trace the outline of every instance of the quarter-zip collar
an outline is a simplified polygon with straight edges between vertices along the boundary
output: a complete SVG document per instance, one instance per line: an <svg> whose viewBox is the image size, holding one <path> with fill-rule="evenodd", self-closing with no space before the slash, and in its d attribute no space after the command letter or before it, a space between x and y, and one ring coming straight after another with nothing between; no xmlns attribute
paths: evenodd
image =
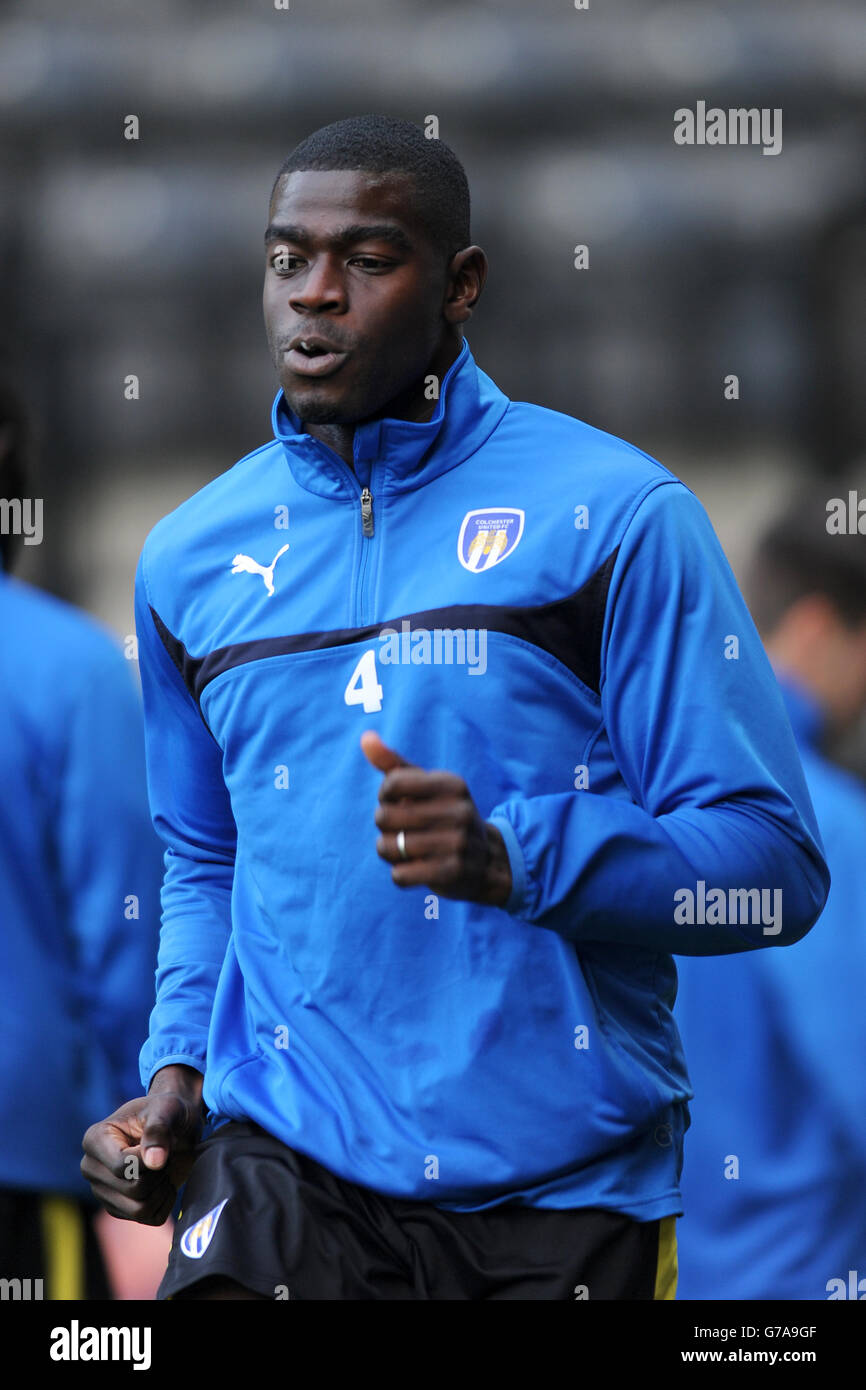
<svg viewBox="0 0 866 1390"><path fill-rule="evenodd" d="M386 493L416 488L456 466L477 450L495 429L509 405L509 398L477 367L465 338L460 351L442 380L434 414L426 423L387 418L365 422L355 428L353 449L355 477L335 452L304 430L298 416L291 410L281 389L277 394L271 411L274 436L282 445L290 468L297 482L307 490L328 497L357 497L358 485L369 486L372 467L376 464L377 490Z"/></svg>

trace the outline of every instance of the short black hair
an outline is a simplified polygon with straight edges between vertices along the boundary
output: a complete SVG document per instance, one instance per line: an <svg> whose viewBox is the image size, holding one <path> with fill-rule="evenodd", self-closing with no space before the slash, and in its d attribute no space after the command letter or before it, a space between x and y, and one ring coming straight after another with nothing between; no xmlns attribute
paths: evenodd
<svg viewBox="0 0 866 1390"><path fill-rule="evenodd" d="M821 489L812 487L799 491L781 514L777 515L760 536L744 586L753 616L762 636L769 636L792 605L807 595L820 594L830 601L842 621L851 628L866 622L866 537L857 533L834 534L827 529L828 505L833 497L841 495L847 504L847 488L830 484Z"/></svg>
<svg viewBox="0 0 866 1390"><path fill-rule="evenodd" d="M11 377L0 375L0 500L23 499L26 492L33 438L31 418L22 394ZM21 544L21 538L18 534L4 533L0 527L0 556L4 570L11 571Z"/></svg>
<svg viewBox="0 0 866 1390"><path fill-rule="evenodd" d="M421 127L409 121L380 114L368 114L338 121L317 129L297 145L281 164L273 188L282 177L296 171L358 170L375 174L400 173L413 177L416 197L415 210L432 244L440 250L448 262L456 252L471 244L469 186L463 166L451 148L438 138L427 138Z"/></svg>

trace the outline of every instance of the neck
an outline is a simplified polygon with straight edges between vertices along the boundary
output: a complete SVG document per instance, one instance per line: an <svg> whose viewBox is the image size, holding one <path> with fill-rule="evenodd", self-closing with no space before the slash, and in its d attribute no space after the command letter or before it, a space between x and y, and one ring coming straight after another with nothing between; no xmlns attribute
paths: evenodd
<svg viewBox="0 0 866 1390"><path fill-rule="evenodd" d="M458 356L462 346L462 338L442 344L431 360L425 375L366 418L371 420L383 418L400 419L420 423L428 421L435 412L437 399L429 400L425 393L426 376L436 375L440 382ZM302 423L306 432L329 447L352 469L354 462L353 446L355 430L360 421L351 423Z"/></svg>

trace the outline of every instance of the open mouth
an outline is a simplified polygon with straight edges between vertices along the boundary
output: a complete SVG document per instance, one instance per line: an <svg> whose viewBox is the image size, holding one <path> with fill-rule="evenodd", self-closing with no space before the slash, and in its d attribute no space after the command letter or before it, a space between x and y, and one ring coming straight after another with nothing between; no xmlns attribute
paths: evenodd
<svg viewBox="0 0 866 1390"><path fill-rule="evenodd" d="M311 376L319 376L328 374L342 364L346 356L345 352L333 348L328 344L314 338L308 339L296 339L292 345L284 351L284 357L292 370L302 375Z"/></svg>

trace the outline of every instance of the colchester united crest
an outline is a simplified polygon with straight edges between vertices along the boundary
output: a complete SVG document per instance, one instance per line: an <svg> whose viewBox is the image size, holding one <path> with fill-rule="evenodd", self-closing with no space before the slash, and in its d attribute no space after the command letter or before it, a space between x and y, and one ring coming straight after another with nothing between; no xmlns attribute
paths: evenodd
<svg viewBox="0 0 866 1390"><path fill-rule="evenodd" d="M228 1199L226 1198L197 1221L185 1231L180 1243L180 1247L183 1254L192 1259L197 1259L203 1257L213 1238L219 1217Z"/></svg>
<svg viewBox="0 0 866 1390"><path fill-rule="evenodd" d="M460 529L457 546L459 559L464 568L473 572L489 569L509 556L515 549L523 533L525 515L522 509L506 507L497 509L487 508L469 511L464 518Z"/></svg>

